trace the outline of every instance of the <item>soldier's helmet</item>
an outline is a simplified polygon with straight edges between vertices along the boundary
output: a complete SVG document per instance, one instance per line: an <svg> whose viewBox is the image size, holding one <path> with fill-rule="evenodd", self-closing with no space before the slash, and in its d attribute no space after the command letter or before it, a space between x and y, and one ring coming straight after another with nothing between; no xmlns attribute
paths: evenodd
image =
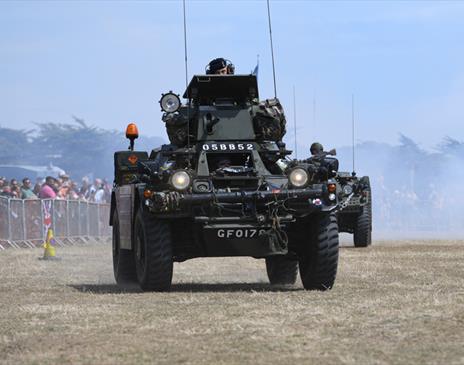
<svg viewBox="0 0 464 365"><path fill-rule="evenodd" d="M235 67L232 63L232 62L226 59L222 58L216 58L209 62L205 69L207 75L208 74L215 74L217 71L227 67L227 74L231 74L233 75L235 71Z"/></svg>
<svg viewBox="0 0 464 365"><path fill-rule="evenodd" d="M316 155L322 152L323 152L323 145L318 142L313 142L310 148L311 155Z"/></svg>

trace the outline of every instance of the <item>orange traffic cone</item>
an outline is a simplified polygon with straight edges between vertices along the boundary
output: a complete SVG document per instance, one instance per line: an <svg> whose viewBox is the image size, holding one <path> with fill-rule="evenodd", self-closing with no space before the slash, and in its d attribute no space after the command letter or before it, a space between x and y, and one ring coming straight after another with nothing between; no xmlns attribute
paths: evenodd
<svg viewBox="0 0 464 365"><path fill-rule="evenodd" d="M44 256L40 259L47 260L56 260L60 258L56 257L55 245L55 241L53 233L53 231L50 227L47 232L47 236L45 241L43 245L44 249Z"/></svg>

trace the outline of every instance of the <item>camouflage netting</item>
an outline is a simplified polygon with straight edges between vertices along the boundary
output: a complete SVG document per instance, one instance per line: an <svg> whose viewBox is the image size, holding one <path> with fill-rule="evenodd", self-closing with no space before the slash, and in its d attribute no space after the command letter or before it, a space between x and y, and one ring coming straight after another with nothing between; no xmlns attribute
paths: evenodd
<svg viewBox="0 0 464 365"><path fill-rule="evenodd" d="M179 146L183 146L187 143L188 127L188 120L186 116L182 114L176 113L170 113L168 114L164 114L162 118L166 124L166 128L169 140L173 144Z"/></svg>
<svg viewBox="0 0 464 365"><path fill-rule="evenodd" d="M279 101L276 97L275 99L269 99L262 101L252 109L253 123L256 136L259 139L266 140L281 141L286 132L286 120L283 108Z"/></svg>

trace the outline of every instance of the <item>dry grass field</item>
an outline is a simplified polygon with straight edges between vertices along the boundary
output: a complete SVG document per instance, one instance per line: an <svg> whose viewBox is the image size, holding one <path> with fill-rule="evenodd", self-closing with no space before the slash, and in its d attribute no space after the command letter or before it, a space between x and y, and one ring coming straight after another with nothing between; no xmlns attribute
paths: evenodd
<svg viewBox="0 0 464 365"><path fill-rule="evenodd" d="M0 251L0 364L153 364L239 364L250 363L271 364L464 364L464 241L403 242L377 242L369 249L342 248L336 285L331 292L303 292L300 282L293 288L272 288L266 282L264 262L245 258L223 259L199 259L175 265L174 287L171 293L142 293L136 290L121 291L113 282L110 245L95 244L57 249L62 261L48 262L37 260L42 251L32 249Z"/></svg>

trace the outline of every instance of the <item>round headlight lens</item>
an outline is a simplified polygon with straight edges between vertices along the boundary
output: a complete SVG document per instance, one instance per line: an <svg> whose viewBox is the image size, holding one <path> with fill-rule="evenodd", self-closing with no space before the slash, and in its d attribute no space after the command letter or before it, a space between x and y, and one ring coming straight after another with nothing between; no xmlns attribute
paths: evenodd
<svg viewBox="0 0 464 365"><path fill-rule="evenodd" d="M295 168L297 169L292 170L289 175L289 182L290 182L292 186L299 188L304 186L307 184L308 180L309 179L308 174L304 169L300 168Z"/></svg>
<svg viewBox="0 0 464 365"><path fill-rule="evenodd" d="M353 191L353 189L351 185L346 185L343 187L343 191L345 195L350 195Z"/></svg>
<svg viewBox="0 0 464 365"><path fill-rule="evenodd" d="M190 185L191 179L189 174L185 171L176 171L171 177L171 184L176 190L180 190L180 191L184 190Z"/></svg>
<svg viewBox="0 0 464 365"><path fill-rule="evenodd" d="M173 113L177 111L180 107L181 103L180 98L175 94L171 92L170 92L163 95L162 96L159 102L162 110L165 112L169 113Z"/></svg>

